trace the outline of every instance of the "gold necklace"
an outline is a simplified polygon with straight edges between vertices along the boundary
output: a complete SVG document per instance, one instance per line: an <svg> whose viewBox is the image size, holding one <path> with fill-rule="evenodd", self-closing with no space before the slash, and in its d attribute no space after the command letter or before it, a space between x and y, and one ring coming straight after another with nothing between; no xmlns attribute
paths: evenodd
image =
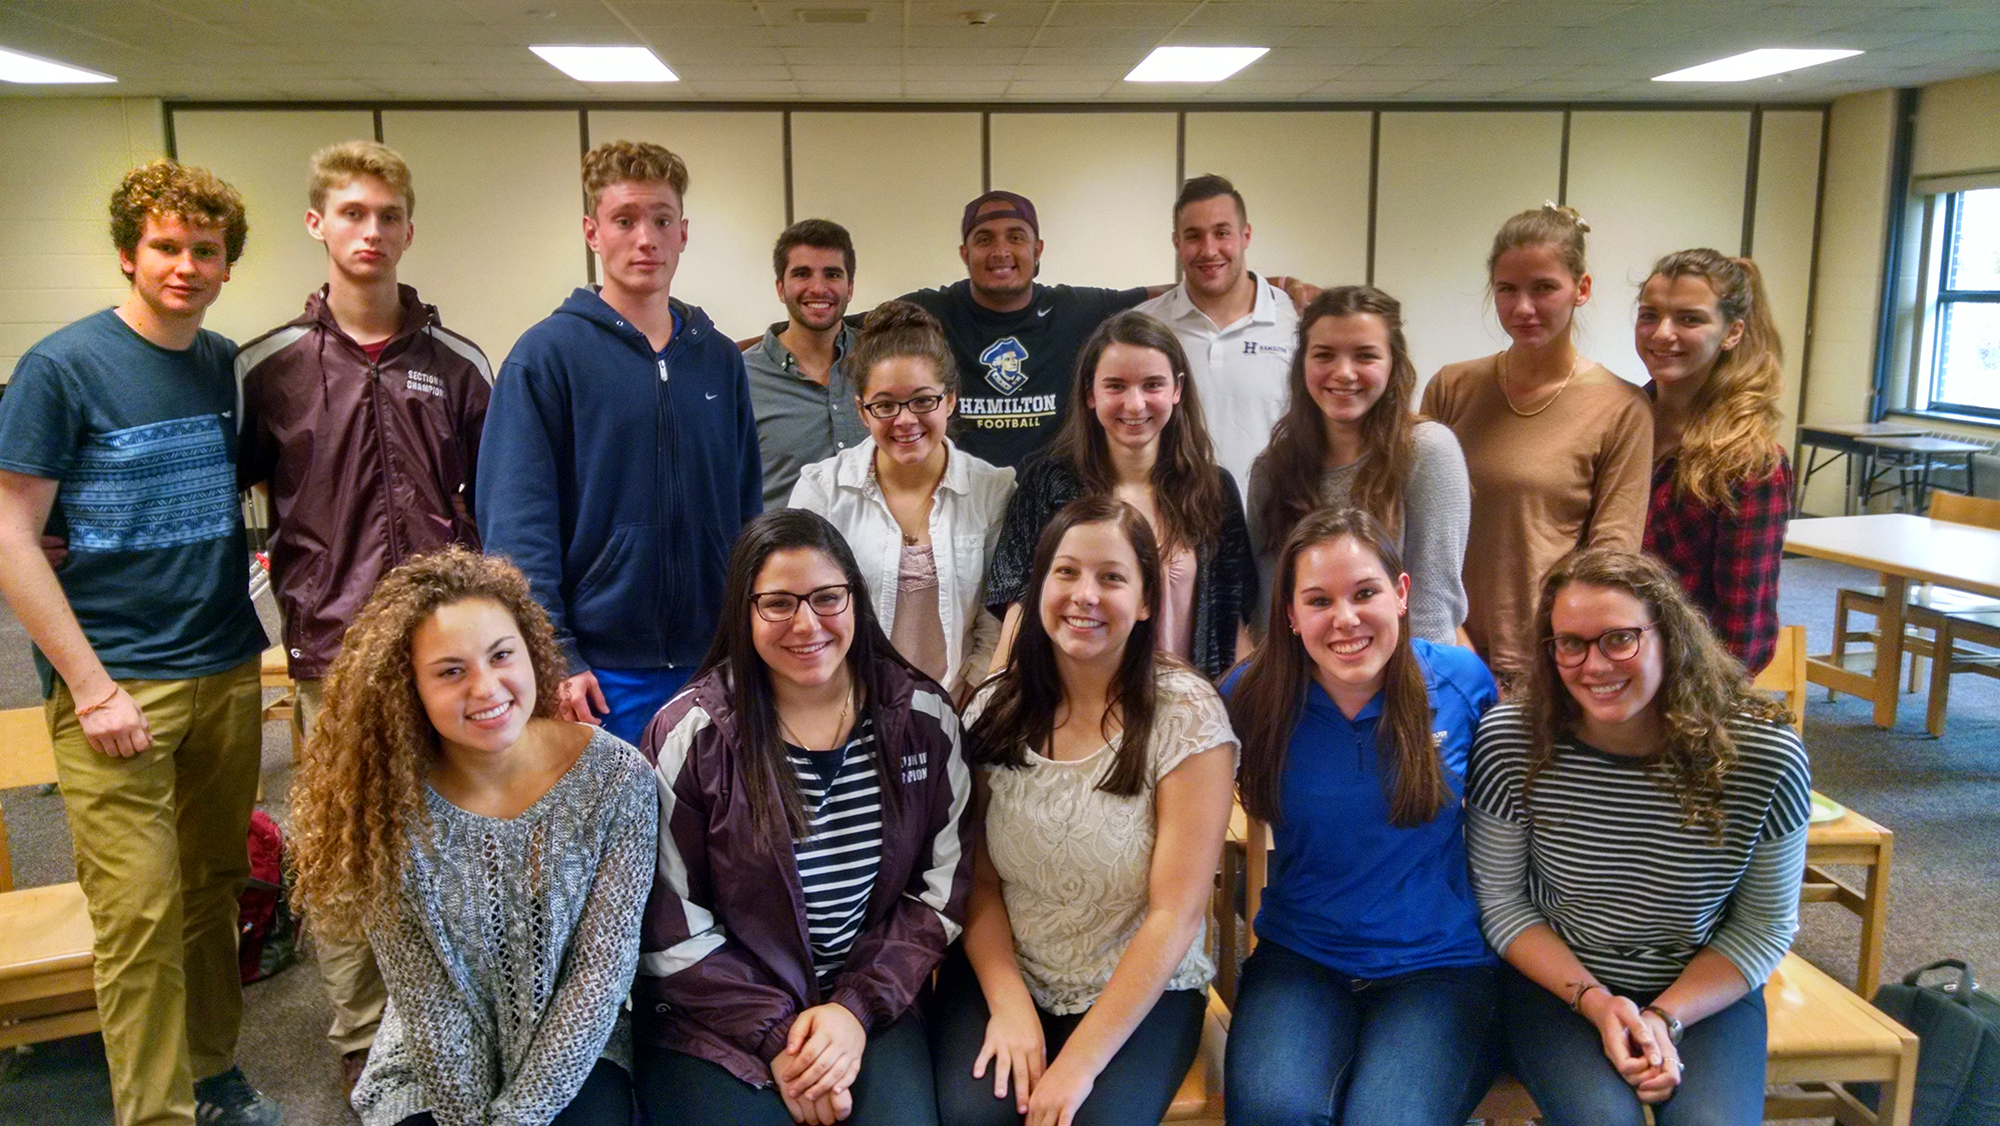
<svg viewBox="0 0 2000 1126"><path fill-rule="evenodd" d="M838 747L843 736L847 735L849 718L853 702L853 694L851 686L835 728L835 746L823 750L832 750ZM813 751L812 747L790 727L780 711L777 716L781 729L793 744L804 750Z"/></svg>
<svg viewBox="0 0 2000 1126"><path fill-rule="evenodd" d="M1565 390L1580 369L1581 361L1581 354L1575 355L1569 372L1560 386L1543 404L1532 411L1522 411L1513 401L1506 385L1508 350L1503 350L1497 357L1497 379L1498 385L1508 406L1519 417L1533 417L1547 410Z"/></svg>

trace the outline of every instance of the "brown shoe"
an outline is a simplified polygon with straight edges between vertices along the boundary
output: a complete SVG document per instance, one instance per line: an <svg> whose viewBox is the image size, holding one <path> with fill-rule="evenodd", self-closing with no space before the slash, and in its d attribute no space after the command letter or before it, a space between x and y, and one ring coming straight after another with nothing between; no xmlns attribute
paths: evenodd
<svg viewBox="0 0 2000 1126"><path fill-rule="evenodd" d="M354 1089L365 1067L369 1054L369 1049L363 1048L346 1053L342 1058L341 1064L345 1099L351 1103Z"/></svg>

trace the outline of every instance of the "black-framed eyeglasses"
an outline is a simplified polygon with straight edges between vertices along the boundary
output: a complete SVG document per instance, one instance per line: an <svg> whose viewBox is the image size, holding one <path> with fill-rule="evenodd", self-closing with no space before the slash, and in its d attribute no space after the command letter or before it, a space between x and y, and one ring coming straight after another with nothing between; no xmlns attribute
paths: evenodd
<svg viewBox="0 0 2000 1126"><path fill-rule="evenodd" d="M872 417L881 420L892 420L906 408L913 414L924 415L935 412L942 404L946 396L939 394L923 394L904 400L873 400L862 403L861 408Z"/></svg>
<svg viewBox="0 0 2000 1126"><path fill-rule="evenodd" d="M786 591L754 592L749 599L759 616L769 622L783 622L793 619L802 603L808 606L818 617L830 617L840 614L848 608L851 598L851 589L846 583L819 587L803 594Z"/></svg>
<svg viewBox="0 0 2000 1126"><path fill-rule="evenodd" d="M1589 639L1572 635L1557 635L1544 642L1557 664L1566 668L1580 666L1584 661L1593 645L1610 661L1625 661L1637 656L1644 633L1656 626L1614 628Z"/></svg>

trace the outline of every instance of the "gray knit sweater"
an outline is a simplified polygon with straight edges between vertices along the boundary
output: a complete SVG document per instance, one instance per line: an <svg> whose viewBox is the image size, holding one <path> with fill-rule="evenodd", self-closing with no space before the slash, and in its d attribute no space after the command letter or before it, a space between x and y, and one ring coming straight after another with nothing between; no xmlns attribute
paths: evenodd
<svg viewBox="0 0 2000 1126"><path fill-rule="evenodd" d="M1469 479L1462 451L1450 429L1434 421L1419 421L1414 428L1415 460L1404 490L1401 547L1404 565L1410 576L1409 634L1441 644L1455 644L1456 629L1466 619L1468 604L1461 578L1471 512ZM1259 517L1267 491L1260 475L1253 472L1247 507L1251 543L1258 546L1257 565L1265 598L1258 601L1258 625L1268 611L1268 594L1275 576L1276 552L1262 550L1264 539ZM1338 507L1348 504L1359 461L1324 472L1320 492L1322 504Z"/></svg>
<svg viewBox="0 0 2000 1126"><path fill-rule="evenodd" d="M412 844L397 919L369 935L390 999L353 1103L365 1126L390 1126L426 1110L443 1126L544 1126L574 1098L600 1056L629 1068L629 1029L621 1013L637 963L640 919L655 865L659 802L647 764L629 744L599 730L570 769L534 806L506 821L468 813L426 788L431 825Z"/></svg>

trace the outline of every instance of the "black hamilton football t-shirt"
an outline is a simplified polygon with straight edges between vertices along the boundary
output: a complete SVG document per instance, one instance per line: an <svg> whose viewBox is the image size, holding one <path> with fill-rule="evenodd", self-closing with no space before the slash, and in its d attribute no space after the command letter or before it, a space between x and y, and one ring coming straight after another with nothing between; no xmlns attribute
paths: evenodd
<svg viewBox="0 0 2000 1126"><path fill-rule="evenodd" d="M923 307L941 322L959 368L959 421L954 440L968 452L998 466L1017 467L1052 440L1065 415L1077 355L1085 341L1105 318L1145 301L1148 290L1034 285L1030 305L1016 312L999 313L975 302L968 279L947 287L917 291L901 298Z"/></svg>

